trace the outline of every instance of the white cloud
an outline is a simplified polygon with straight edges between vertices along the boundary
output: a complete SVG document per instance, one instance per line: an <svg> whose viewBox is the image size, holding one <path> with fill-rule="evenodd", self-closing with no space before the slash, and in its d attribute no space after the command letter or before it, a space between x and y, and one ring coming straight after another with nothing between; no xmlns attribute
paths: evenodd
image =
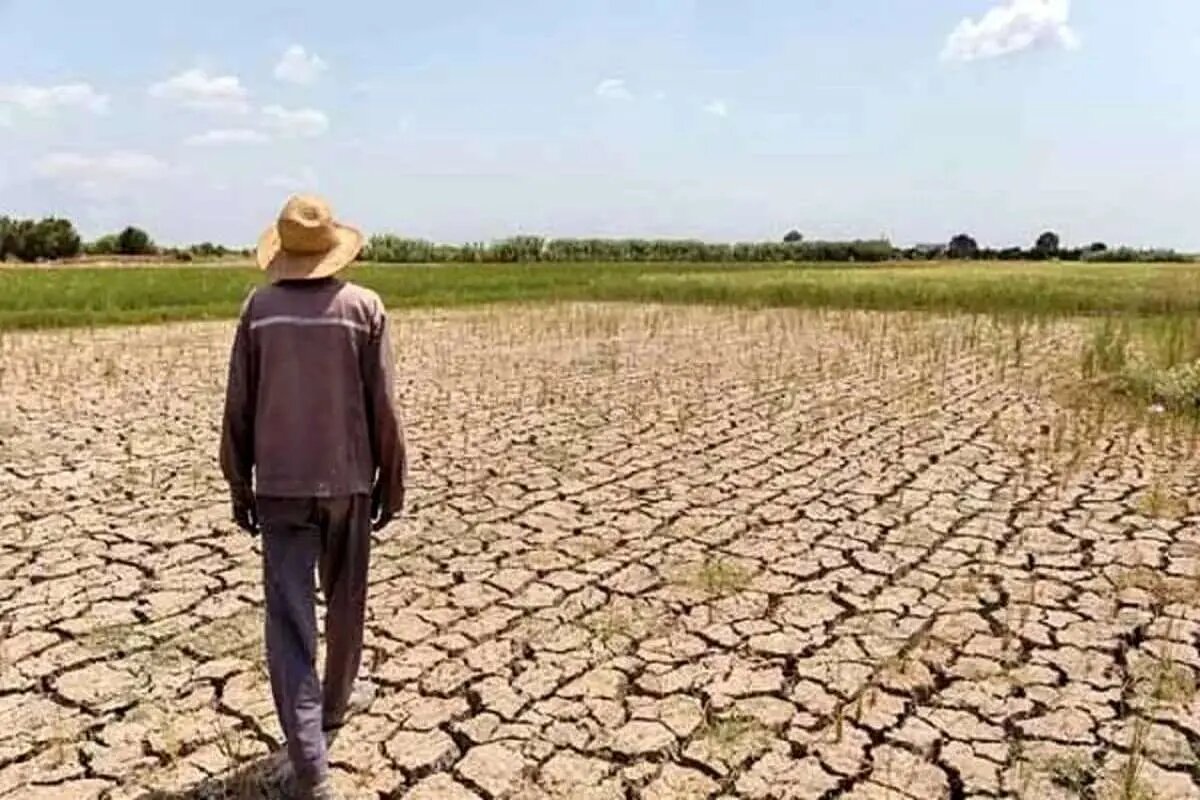
<svg viewBox="0 0 1200 800"><path fill-rule="evenodd" d="M704 111L715 116L724 118L728 116L729 110L727 103L724 100L716 99L708 103L703 108Z"/></svg>
<svg viewBox="0 0 1200 800"><path fill-rule="evenodd" d="M55 152L34 162L34 172L44 178L65 181L77 181L84 185L108 182L146 181L155 180L167 174L167 164L148 154L124 150L118 150L107 154L92 156L69 152Z"/></svg>
<svg viewBox="0 0 1200 800"><path fill-rule="evenodd" d="M634 97L631 92L627 87L623 79L611 78L602 81L597 85L594 91L597 96L610 100L630 100Z"/></svg>
<svg viewBox="0 0 1200 800"><path fill-rule="evenodd" d="M282 136L310 138L322 135L329 129L329 119L324 112L314 109L303 109L289 110L277 105L271 105L262 109L265 124Z"/></svg>
<svg viewBox="0 0 1200 800"><path fill-rule="evenodd" d="M175 103L184 107L198 110L243 113L249 110L248 92L237 76L210 76L204 69L191 69L150 87L149 94L153 97Z"/></svg>
<svg viewBox="0 0 1200 800"><path fill-rule="evenodd" d="M296 192L317 189L318 178L314 170L310 167L303 167L297 175L278 175L268 178L263 184L269 188L282 190L288 192Z"/></svg>
<svg viewBox="0 0 1200 800"><path fill-rule="evenodd" d="M97 92L89 83L73 83L54 86L42 87L27 85L8 85L0 86L0 106L6 107L11 118L11 108L18 108L35 115L48 115L60 109L69 109L86 111L96 114L103 114L108 112L110 96Z"/></svg>
<svg viewBox="0 0 1200 800"><path fill-rule="evenodd" d="M1000 4L990 9L977 21L969 18L962 20L948 38L941 55L943 61L971 61L998 57L1018 52L1041 44L1056 44L1068 49L1079 47L1079 38L1069 24L1070 0L1005 0Z"/></svg>
<svg viewBox="0 0 1200 800"><path fill-rule="evenodd" d="M271 138L259 130L248 129L217 129L188 137L184 143L189 146L216 146L234 144L251 144L268 142Z"/></svg>
<svg viewBox="0 0 1200 800"><path fill-rule="evenodd" d="M281 81L304 85L314 83L328 68L328 63L314 53L310 53L302 46L297 44L288 48L274 69L274 76Z"/></svg>

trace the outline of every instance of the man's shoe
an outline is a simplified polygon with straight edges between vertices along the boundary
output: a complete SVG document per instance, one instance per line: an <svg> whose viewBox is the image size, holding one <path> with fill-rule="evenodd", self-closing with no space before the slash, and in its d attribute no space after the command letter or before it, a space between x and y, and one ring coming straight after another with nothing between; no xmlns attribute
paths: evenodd
<svg viewBox="0 0 1200 800"><path fill-rule="evenodd" d="M352 716L367 711L374 702L378 694L377 684L369 680L361 679L355 682L352 692L345 711L340 720L327 720L323 728L325 735L327 748L332 746L345 722Z"/></svg>
<svg viewBox="0 0 1200 800"><path fill-rule="evenodd" d="M310 788L306 800L343 800L342 795L338 793L329 778Z"/></svg>
<svg viewBox="0 0 1200 800"><path fill-rule="evenodd" d="M356 681L349 699L346 716L367 712L378 696L378 687L374 682L364 678Z"/></svg>
<svg viewBox="0 0 1200 800"><path fill-rule="evenodd" d="M263 777L269 785L282 786L292 779L294 773L286 745L270 755L262 772Z"/></svg>
<svg viewBox="0 0 1200 800"><path fill-rule="evenodd" d="M343 800L342 795L336 791L331 780L327 778L315 784L302 784L293 774L279 786L288 800Z"/></svg>

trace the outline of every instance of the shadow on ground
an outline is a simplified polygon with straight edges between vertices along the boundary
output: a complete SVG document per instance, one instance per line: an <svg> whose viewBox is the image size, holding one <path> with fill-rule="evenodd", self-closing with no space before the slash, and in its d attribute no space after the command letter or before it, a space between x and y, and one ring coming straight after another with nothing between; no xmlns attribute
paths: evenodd
<svg viewBox="0 0 1200 800"><path fill-rule="evenodd" d="M271 757L265 756L243 766L234 772L210 778L193 787L174 792L157 791L141 796L138 800L284 800L285 796L274 782L269 779Z"/></svg>

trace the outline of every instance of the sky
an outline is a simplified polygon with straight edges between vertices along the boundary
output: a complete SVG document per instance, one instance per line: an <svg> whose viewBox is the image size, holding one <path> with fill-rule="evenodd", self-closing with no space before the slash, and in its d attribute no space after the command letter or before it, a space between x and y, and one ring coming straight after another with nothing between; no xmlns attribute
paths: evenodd
<svg viewBox="0 0 1200 800"><path fill-rule="evenodd" d="M942 242L963 231L987 245L1030 244L1046 228L1059 232L1065 243L1200 248L1200 1L1182 0L510 0L283 2L279 0L109 0L0 0L0 214L70 216L88 238L135 223L163 243L252 244L292 192L316 192L328 199L338 217L365 230L448 242L485 241L509 235L683 237L716 240L776 240L793 227L810 239L887 237L899 244Z"/></svg>

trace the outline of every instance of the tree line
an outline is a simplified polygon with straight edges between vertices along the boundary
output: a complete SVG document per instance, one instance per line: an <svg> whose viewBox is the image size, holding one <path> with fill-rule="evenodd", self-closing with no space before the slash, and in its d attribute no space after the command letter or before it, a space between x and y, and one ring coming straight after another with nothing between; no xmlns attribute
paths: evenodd
<svg viewBox="0 0 1200 800"><path fill-rule="evenodd" d="M249 256L252 252L247 249L234 249L206 242L185 247L161 247L141 228L129 226L116 233L105 235L91 242L84 242L69 219L49 217L38 220L12 218L0 215L0 262L8 260L31 262L71 259L86 256L161 256L184 262L195 259L216 258L234 255Z"/></svg>
<svg viewBox="0 0 1200 800"><path fill-rule="evenodd" d="M773 243L769 242L725 244L690 240L604 239L546 239L535 236L514 237L487 244L442 245L385 234L371 237L361 256L362 260L387 263L506 263L529 262L692 262L696 263L812 261L881 262L892 258L894 248L886 241L810 242Z"/></svg>
<svg viewBox="0 0 1200 800"><path fill-rule="evenodd" d="M1030 248L982 248L973 237L961 233L944 244L895 247L888 240L806 241L798 231L792 230L779 242L712 243L695 240L633 239L548 239L536 236L518 236L487 244L446 245L388 234L372 236L360 259L385 263L504 263L527 262L684 262L703 263L858 262L964 260L1135 262L1189 262L1192 257L1167 249L1110 248L1099 241L1084 247L1063 247L1059 236L1052 232L1042 233Z"/></svg>
<svg viewBox="0 0 1200 800"><path fill-rule="evenodd" d="M444 244L387 234L371 236L359 260L389 263L657 262L735 263L806 262L861 262L955 260L1134 262L1185 262L1193 258L1167 249L1110 248L1100 241L1081 247L1064 247L1058 234L1047 230L1030 247L982 248L970 234L958 234L945 244L894 247L888 240L808 241L794 229L777 242L712 243L698 240L574 238L552 239L539 236L516 236L488 243ZM251 257L252 250L231 248L207 242L185 247L159 247L145 230L132 226L85 243L70 220L51 216L40 220L0 218L0 259L30 262L78 258L82 256L161 256L183 262L231 256Z"/></svg>
<svg viewBox="0 0 1200 800"><path fill-rule="evenodd" d="M999 249L980 247L975 239L967 234L955 235L946 246L937 245L908 248L898 251L899 257L912 260L1045 261L1049 260L1109 263L1125 263L1144 262L1149 263L1192 262L1194 257L1169 249L1145 249L1125 247L1111 248L1103 242L1094 242L1084 247L1062 247L1059 235L1048 230L1039 236L1031 248L1012 247Z"/></svg>

